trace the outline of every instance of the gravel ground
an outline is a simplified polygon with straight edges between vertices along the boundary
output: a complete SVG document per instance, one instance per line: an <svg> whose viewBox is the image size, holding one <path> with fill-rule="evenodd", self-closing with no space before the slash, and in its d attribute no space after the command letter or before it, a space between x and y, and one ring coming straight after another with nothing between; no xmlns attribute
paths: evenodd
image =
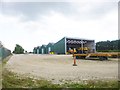
<svg viewBox="0 0 120 90"><path fill-rule="evenodd" d="M73 59L71 55L39 55L28 54L24 55L13 55L7 63L6 66L6 68L12 71L21 75L21 74L26 76L30 76L36 78L43 78L51 81L54 83L61 83L66 81L70 81L77 82L84 80L91 80L96 79L109 80L113 79L117 80L118 78L118 60L116 59L112 59L109 61L90 60L83 60L81 59L77 60L77 66L73 66Z"/></svg>

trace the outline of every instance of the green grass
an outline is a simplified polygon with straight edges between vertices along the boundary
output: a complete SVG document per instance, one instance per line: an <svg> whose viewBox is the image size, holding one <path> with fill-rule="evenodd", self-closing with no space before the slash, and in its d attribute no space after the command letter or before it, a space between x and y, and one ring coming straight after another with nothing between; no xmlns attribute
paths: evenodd
<svg viewBox="0 0 120 90"><path fill-rule="evenodd" d="M105 81L97 80L98 81L93 80L90 80L86 81L86 83L69 83L63 84L64 87L67 88L65 87L74 88L117 88L118 86L118 82L113 80L109 81L111 80L107 81Z"/></svg>
<svg viewBox="0 0 120 90"><path fill-rule="evenodd" d="M5 64L9 61L8 60L13 56L11 55L2 60L2 67L3 69L4 65L7 65Z"/></svg>
<svg viewBox="0 0 120 90"><path fill-rule="evenodd" d="M104 81L96 80L98 81L92 80L86 81L86 83L76 83L70 82L66 83L59 85L61 84L53 84L51 83L53 82L42 79L41 80L35 79L29 77L25 77L19 76L17 74L7 70L8 69L4 69L3 74L2 72L3 76L3 80L2 82L3 88L117 88L118 86L118 82L114 80L108 81Z"/></svg>
<svg viewBox="0 0 120 90"><path fill-rule="evenodd" d="M45 80L41 79L43 80L34 79L29 77L23 77L19 76L16 74L12 72L7 70L8 69L4 69L3 74L3 83L2 81L3 88L26 88L24 87L29 88L57 88L58 87L59 89L59 85L57 84L53 84L49 81Z"/></svg>

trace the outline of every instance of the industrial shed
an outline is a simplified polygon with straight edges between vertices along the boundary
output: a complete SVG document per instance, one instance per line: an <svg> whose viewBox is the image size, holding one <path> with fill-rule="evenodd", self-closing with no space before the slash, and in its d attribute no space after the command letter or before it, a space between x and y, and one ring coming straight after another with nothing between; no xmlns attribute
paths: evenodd
<svg viewBox="0 0 120 90"><path fill-rule="evenodd" d="M47 45L45 45L34 47L33 52L35 54L49 54L50 52L54 52L54 43L50 43Z"/></svg>
<svg viewBox="0 0 120 90"><path fill-rule="evenodd" d="M33 52L35 54L40 54L41 53L40 50L40 46L36 46L38 47L34 47Z"/></svg>
<svg viewBox="0 0 120 90"><path fill-rule="evenodd" d="M65 40L67 39L63 38L62 39L55 43L54 46L54 52L57 54L65 54L66 50L66 46L65 42L67 42Z"/></svg>
<svg viewBox="0 0 120 90"><path fill-rule="evenodd" d="M91 50L88 51L91 52L91 53L96 51L95 46L95 41L93 40L89 40L85 39L73 38L65 37L63 38L54 44L54 52L57 54L65 54L69 51L68 50L75 48L83 47L87 47Z"/></svg>
<svg viewBox="0 0 120 90"><path fill-rule="evenodd" d="M35 55L37 52L37 47L34 47L33 52Z"/></svg>
<svg viewBox="0 0 120 90"><path fill-rule="evenodd" d="M34 48L33 51L35 54L49 54L50 52L54 52L56 54L65 54L71 49L82 47L88 47L89 48L89 52L93 53L92 52L94 53L96 50L95 45L95 41L93 40L83 39L77 38L73 38L65 37L63 38L57 42L55 43L49 43L48 45L44 45L40 46Z"/></svg>
<svg viewBox="0 0 120 90"><path fill-rule="evenodd" d="M46 47L46 54L49 54L50 52L54 52L54 43L49 43Z"/></svg>
<svg viewBox="0 0 120 90"><path fill-rule="evenodd" d="M39 49L39 53L42 54L46 54L46 45L42 45Z"/></svg>
<svg viewBox="0 0 120 90"><path fill-rule="evenodd" d="M42 47L39 46L36 48L37 54L40 54L40 48Z"/></svg>

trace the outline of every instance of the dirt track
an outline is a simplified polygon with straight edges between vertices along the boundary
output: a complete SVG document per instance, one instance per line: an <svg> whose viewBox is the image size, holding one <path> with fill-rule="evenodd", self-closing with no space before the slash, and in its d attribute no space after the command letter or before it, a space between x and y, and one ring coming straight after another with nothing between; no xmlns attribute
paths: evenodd
<svg viewBox="0 0 120 90"><path fill-rule="evenodd" d="M77 82L82 80L99 79L105 79L103 80L110 79L118 79L118 60L116 59L109 61L104 61L86 60L77 60L77 65L79 66L72 66L73 62L72 56L68 55L34 55L30 54L32 55L13 55L9 61L8 62L6 66L8 69L19 74L23 74L27 76L34 76L36 78L44 78L48 80L50 80L54 83L58 83L63 82L66 80L71 80Z"/></svg>

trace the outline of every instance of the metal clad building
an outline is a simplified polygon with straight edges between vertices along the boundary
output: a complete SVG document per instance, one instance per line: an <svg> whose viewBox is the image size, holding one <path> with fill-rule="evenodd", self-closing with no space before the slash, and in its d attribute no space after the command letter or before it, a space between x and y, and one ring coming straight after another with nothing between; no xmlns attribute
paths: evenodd
<svg viewBox="0 0 120 90"><path fill-rule="evenodd" d="M73 38L65 37L63 38L54 44L52 43L47 44L49 45L42 45L41 47L37 47L37 50L40 50L38 51L37 52L37 54L49 54L51 51L57 54L65 54L71 49L82 47L88 47L89 48L89 52L91 52L91 53L96 51L95 45L95 41L93 40L83 39L77 38ZM33 51L36 53L36 48L35 47Z"/></svg>
<svg viewBox="0 0 120 90"><path fill-rule="evenodd" d="M39 50L40 50L40 54L46 54L46 45L42 45Z"/></svg>
<svg viewBox="0 0 120 90"><path fill-rule="evenodd" d="M35 55L37 52L37 47L34 47L33 52Z"/></svg>
<svg viewBox="0 0 120 90"><path fill-rule="evenodd" d="M65 41L66 43L65 39L66 41L65 37L63 38L54 44L54 52L57 54L65 54L66 50L66 48Z"/></svg>
<svg viewBox="0 0 120 90"><path fill-rule="evenodd" d="M40 54L40 50L38 49L40 49L39 45L36 49L36 53L39 54Z"/></svg>
<svg viewBox="0 0 120 90"><path fill-rule="evenodd" d="M49 43L46 47L46 54L49 54L50 52L54 52L54 43Z"/></svg>
<svg viewBox="0 0 120 90"><path fill-rule="evenodd" d="M95 52L96 51L95 46L95 41L93 40L89 40L85 39L73 38L65 37L59 41L58 42L54 44L54 52L58 54L65 54L69 51L68 50L75 48L83 47L87 47L91 50L88 52Z"/></svg>

